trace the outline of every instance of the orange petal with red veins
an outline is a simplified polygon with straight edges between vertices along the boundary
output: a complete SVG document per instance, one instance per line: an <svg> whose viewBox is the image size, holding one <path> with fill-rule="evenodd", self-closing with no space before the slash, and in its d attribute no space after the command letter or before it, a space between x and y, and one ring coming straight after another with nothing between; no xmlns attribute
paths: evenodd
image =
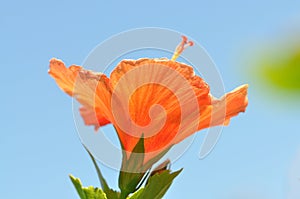
<svg viewBox="0 0 300 199"><path fill-rule="evenodd" d="M193 69L188 65L165 59L145 59L135 60L122 60L111 74L110 80L111 86L119 101L119 106L114 106L114 116L116 120L114 125L116 125L119 136L124 147L127 151L131 151L143 133L145 138L144 143L146 153L160 150L172 144L179 131L182 124L190 131L197 131L199 115L197 118L197 110L200 105L206 105L211 104L211 98L209 94L209 86L199 77L195 76ZM126 107L130 110L118 110L118 107ZM184 112L181 110L189 110ZM191 102L194 98L194 103Z"/></svg>

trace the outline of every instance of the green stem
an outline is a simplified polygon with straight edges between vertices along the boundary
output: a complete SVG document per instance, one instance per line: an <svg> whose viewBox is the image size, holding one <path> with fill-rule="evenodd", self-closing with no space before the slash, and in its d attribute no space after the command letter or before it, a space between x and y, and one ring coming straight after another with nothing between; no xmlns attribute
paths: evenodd
<svg viewBox="0 0 300 199"><path fill-rule="evenodd" d="M131 193L126 190L122 190L120 194L120 195L119 199L126 199L127 197L127 196Z"/></svg>

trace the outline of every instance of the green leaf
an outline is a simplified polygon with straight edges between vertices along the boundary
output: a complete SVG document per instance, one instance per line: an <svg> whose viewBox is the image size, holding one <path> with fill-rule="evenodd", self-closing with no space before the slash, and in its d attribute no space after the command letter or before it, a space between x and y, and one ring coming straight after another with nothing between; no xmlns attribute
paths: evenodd
<svg viewBox="0 0 300 199"><path fill-rule="evenodd" d="M87 199L87 198L82 188L82 184L79 178L75 178L74 176L70 175L69 176L77 192L81 199Z"/></svg>
<svg viewBox="0 0 300 199"><path fill-rule="evenodd" d="M161 173L163 171L168 170L170 169L171 161L168 159L166 160L159 165L151 172L150 176L152 176L156 174L157 173Z"/></svg>
<svg viewBox="0 0 300 199"><path fill-rule="evenodd" d="M141 188L135 192L130 196L129 195L128 199L138 199L140 196L144 189L145 188Z"/></svg>
<svg viewBox="0 0 300 199"><path fill-rule="evenodd" d="M170 170L165 170L159 173L157 173L150 177L148 183L141 192L138 192L134 198L135 199L161 199L165 194L171 185L176 176L183 170L181 169L177 171L172 173L171 172Z"/></svg>
<svg viewBox="0 0 300 199"><path fill-rule="evenodd" d="M107 199L106 195L102 190L98 188L94 188L93 186L88 186L90 187L84 187L83 189L85 193L87 199Z"/></svg>
<svg viewBox="0 0 300 199"><path fill-rule="evenodd" d="M91 158L95 168L97 172L97 173L101 186L103 190L106 194L108 198L116 199L120 197L119 196L120 193L110 188L109 187L106 181L101 172L100 168L99 168L95 159L88 149L84 145L84 147L88 153L90 157Z"/></svg>
<svg viewBox="0 0 300 199"><path fill-rule="evenodd" d="M87 187L83 187L81 182L79 178L76 178L71 175L70 174L70 178L81 199L107 199L106 195L101 189L92 187L92 186Z"/></svg>

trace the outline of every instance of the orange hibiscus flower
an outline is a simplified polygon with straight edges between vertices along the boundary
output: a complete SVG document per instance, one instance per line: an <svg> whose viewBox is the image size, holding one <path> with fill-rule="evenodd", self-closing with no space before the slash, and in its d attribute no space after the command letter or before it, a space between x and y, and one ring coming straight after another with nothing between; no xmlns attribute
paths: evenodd
<svg viewBox="0 0 300 199"><path fill-rule="evenodd" d="M193 44L184 37L182 43L177 47L172 60L164 58L156 59L145 58L136 60L122 60L111 73L109 78L103 74L86 70L79 66L73 65L67 68L62 61L54 58L50 60L50 67L49 74L53 77L60 88L65 92L79 101L82 106L80 112L86 125L94 125L96 130L101 126L112 123L116 130L123 148L130 154L141 137L144 136L144 146L145 154L152 152L156 154L160 152L167 147L171 146L179 142L198 131L205 128L218 125L227 125L231 117L236 116L239 112L244 112L248 104L247 95L247 91L248 85L241 86L219 99L214 98L210 93L209 85L201 78L195 75L192 67L175 61L184 48Z"/></svg>

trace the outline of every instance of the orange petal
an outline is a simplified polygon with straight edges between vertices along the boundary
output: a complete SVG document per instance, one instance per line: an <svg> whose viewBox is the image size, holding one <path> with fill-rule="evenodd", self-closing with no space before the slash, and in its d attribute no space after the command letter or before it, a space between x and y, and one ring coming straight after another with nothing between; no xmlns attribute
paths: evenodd
<svg viewBox="0 0 300 199"><path fill-rule="evenodd" d="M209 86L199 77L195 76L191 66L166 59L140 59L138 60L124 60L119 63L115 70L111 73L110 82L114 92L117 96L119 107L128 107L129 110L119 110L114 106L114 114L116 120L114 124L117 128L119 136L123 145L126 150L131 151L138 141L142 133L145 138L145 152L158 151L172 144L175 137L178 133L181 124L181 120L185 120L184 124L189 129L197 130L198 124L198 118L195 113L200 104L206 105L211 103L211 98L209 94ZM192 103L190 98L194 98L194 103ZM184 113L182 110L189 110Z"/></svg>
<svg viewBox="0 0 300 199"><path fill-rule="evenodd" d="M247 95L248 85L243 85L239 87L228 93L220 99L218 100L213 100L212 104L211 105L203 106L200 111L201 111L200 116L200 120L199 124L198 129L199 130L219 125L228 125L231 118L237 115L241 112L245 111L248 104L248 100ZM193 133L183 133L176 139L176 143L180 142L181 141L192 134Z"/></svg>
<svg viewBox="0 0 300 199"><path fill-rule="evenodd" d="M66 68L64 63L60 60L54 58L50 60L50 67L49 74L53 77L60 88L68 94L72 96L78 100L83 106L83 107L80 111L85 123L90 125L94 125L96 129L100 126L107 124L111 117L110 110L110 105L111 93L109 85L109 81L107 77L103 74L97 73L93 73L92 71L88 71L79 66L73 65L68 68Z"/></svg>
<svg viewBox="0 0 300 199"><path fill-rule="evenodd" d="M238 87L232 91L228 93L219 100L215 100L212 105L213 109L212 114L210 126L223 125L228 125L231 118L237 115L241 112L245 112L246 108L248 104L248 99L247 94L248 90L248 86L247 84ZM208 127L204 125L202 126L200 122L199 130L200 129L206 128ZM203 118L207 118L205 115Z"/></svg>
<svg viewBox="0 0 300 199"><path fill-rule="evenodd" d="M82 117L84 121L85 125L93 125L95 127L95 131L97 131L101 125L102 126L103 126L110 123L105 117L101 117L101 115L96 115L95 111L92 109L87 108L83 106L79 110Z"/></svg>
<svg viewBox="0 0 300 199"><path fill-rule="evenodd" d="M82 70L82 67L75 65L73 65L68 68L66 68L64 63L60 60L55 58L52 58L50 61L50 68L48 72L49 75L54 78L59 87L65 92L71 96L73 96L74 83L76 79L77 75L80 70Z"/></svg>
<svg viewBox="0 0 300 199"><path fill-rule="evenodd" d="M248 85L246 84L247 85L243 85L237 88L231 92L225 95L226 103L226 119L229 119L234 116L241 112L245 112L246 108L248 104L248 99L247 95L248 91Z"/></svg>

